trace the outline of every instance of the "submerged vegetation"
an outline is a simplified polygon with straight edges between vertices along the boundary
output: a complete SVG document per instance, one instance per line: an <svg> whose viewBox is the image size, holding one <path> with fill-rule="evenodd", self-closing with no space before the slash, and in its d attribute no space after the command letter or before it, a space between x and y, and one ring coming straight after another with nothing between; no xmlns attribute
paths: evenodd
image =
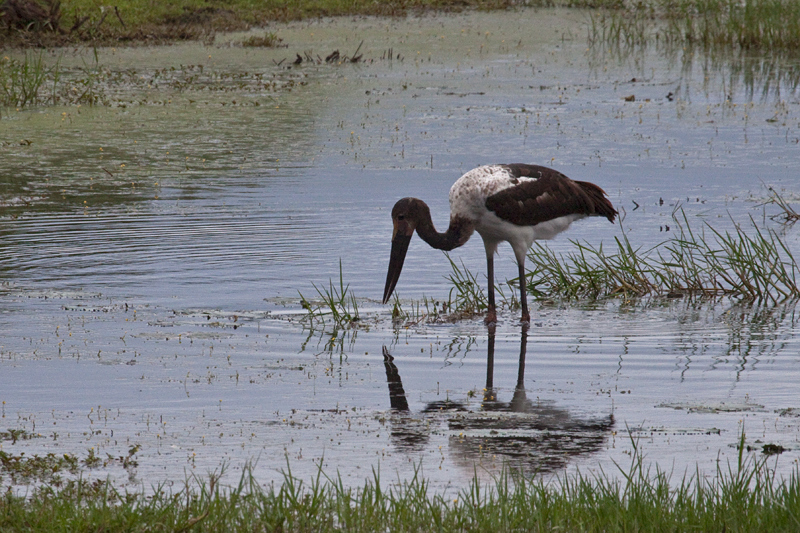
<svg viewBox="0 0 800 533"><path fill-rule="evenodd" d="M84 469L93 469L102 467L119 466L125 469L134 469L138 464L135 456L140 449L140 445L132 445L125 456L113 456L108 454L104 457L97 454L94 448L88 449L86 456L82 458L70 453L55 453L51 452L44 455L35 454L27 457L24 452L18 455L0 450L0 482L5 482L9 485L38 484L42 483L50 487L59 488L69 483L67 477L79 475ZM28 440L34 438L42 438L42 435L33 435L23 430L9 430L5 432L0 432L0 442L4 433L14 436L12 444L16 443L17 439Z"/></svg>
<svg viewBox="0 0 800 533"><path fill-rule="evenodd" d="M359 487L346 486L341 476L329 477L320 465L317 475L307 483L293 476L288 466L281 484L264 486L256 480L250 467L246 468L237 485L225 487L220 481L225 471L211 475L207 481L192 476L177 492L160 485L134 492L117 490L110 482L71 481L58 488L47 485L34 488L25 497L6 492L0 501L0 528L4 531L215 531L682 531L796 531L800 518L800 471L785 479L776 479L766 457L748 455L742 434L736 464L718 464L716 475L707 477L698 472L674 479L670 473L648 467L634 440L630 465L612 475L604 472L565 474L551 482L507 469L485 485L476 478L463 490L447 492L434 491L418 467L411 478L386 488L377 471Z"/></svg>
<svg viewBox="0 0 800 533"><path fill-rule="evenodd" d="M163 105L162 100L152 100L148 93L153 90L169 91L182 94L225 93L256 88L267 92L286 91L306 83L300 74L285 70L248 73L246 77L235 71L205 69L203 64L155 69L137 69L113 70L101 65L96 48L90 59L78 67L64 68L61 61L63 55L58 55L55 60L48 61L45 52L28 52L18 58L0 57L0 117L4 116L2 108L19 110L30 107L53 105L100 105L124 108L131 106L153 104ZM231 104L242 106L261 106L259 101L239 100ZM251 43L242 43L242 46L265 46L259 38ZM269 34L262 39L270 40Z"/></svg>

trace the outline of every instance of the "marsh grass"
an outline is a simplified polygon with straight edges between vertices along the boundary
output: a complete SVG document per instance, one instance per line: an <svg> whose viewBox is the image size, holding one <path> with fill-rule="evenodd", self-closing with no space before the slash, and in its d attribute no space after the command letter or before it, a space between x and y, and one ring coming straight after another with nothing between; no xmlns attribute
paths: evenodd
<svg viewBox="0 0 800 533"><path fill-rule="evenodd" d="M257 35L251 36L243 40L241 44L243 47L272 48L286 46L282 44L282 39L277 36L274 32L266 32L262 35L258 36Z"/></svg>
<svg viewBox="0 0 800 533"><path fill-rule="evenodd" d="M625 48L629 49L638 46L646 45L649 41L649 36L653 33L654 19L652 7L646 10L644 4L639 4L635 7L626 9L621 6L615 9L603 10L590 14L589 20L588 39L591 45L611 47L615 49Z"/></svg>
<svg viewBox="0 0 800 533"><path fill-rule="evenodd" d="M321 466L312 478L305 481L293 475L287 463L281 483L261 485L248 465L235 486L222 485L223 470L204 479L190 476L179 490L169 490L163 485L137 491L119 491L109 482L70 481L61 488L46 486L33 489L25 497L6 491L0 502L0 528L4 531L318 531L701 531L713 532L734 531L796 531L800 524L800 473L796 470L786 479L777 479L768 464L769 458L747 453L743 433L735 464L719 462L714 476L686 473L679 479L657 467L648 466L634 439L629 465L616 465L617 472L568 473L548 480L506 469L485 484L476 477L462 490L439 491L432 488L419 466L415 467L410 477L387 486L376 469L360 486L346 485L341 475L328 476Z"/></svg>
<svg viewBox="0 0 800 533"><path fill-rule="evenodd" d="M488 299L482 285L479 281L476 274L472 273L464 264L462 260L461 267L451 258L449 254L445 253L451 267L451 273L445 278L450 282L451 286L448 297L449 307L456 312L469 315L478 313L487 309L488 305Z"/></svg>
<svg viewBox="0 0 800 533"><path fill-rule="evenodd" d="M444 277L451 286L446 301L441 301L423 296L422 300L411 302L404 307L395 293L392 314L394 320L400 320L409 323L453 321L463 318L480 314L488 308L488 299L485 288L487 284L486 279L479 279L479 275L469 270L463 262L456 263L448 253L443 252L451 267L451 273ZM519 307L519 301L514 292L513 287L518 285L518 280L508 280L504 290L503 285L495 283L495 287L498 305L510 309L515 309Z"/></svg>
<svg viewBox="0 0 800 533"><path fill-rule="evenodd" d="M790 227L800 220L800 213L797 212L785 198L771 187L767 187L768 196L768 200L761 205L773 204L779 207L780 212L770 217L773 220L777 220Z"/></svg>
<svg viewBox="0 0 800 533"><path fill-rule="evenodd" d="M48 66L45 61L43 52L34 53L28 51L21 60L8 57L0 57L0 107L22 108L28 106L52 103L56 101L56 91L59 84L60 75L59 62L52 66Z"/></svg>
<svg viewBox="0 0 800 533"><path fill-rule="evenodd" d="M214 32L243 30L277 21L286 21L335 16L365 15L394 17L429 11L497 10L514 9L522 5L537 7L572 7L604 10L592 16L590 35L595 39L616 43L656 39L675 40L688 45L738 47L743 49L796 50L800 41L800 5L793 0L528 0L522 3L512 0L390 0L379 2L372 0L227 0L223 7L210 6L196 0L176 0L169 2L150 2L143 0L118 0L113 7L98 4L95 0L71 0L63 3L52 2L61 8L41 28L49 31L32 31L28 28L5 33L0 39L15 40L26 45L58 44L77 41L100 43L197 39L213 39ZM656 20L661 24L657 32L651 32Z"/></svg>
<svg viewBox="0 0 800 533"><path fill-rule="evenodd" d="M743 50L772 50L795 51L800 47L800 3L790 0L659 0L657 11L662 13L667 23L664 33L666 39L707 48L739 48Z"/></svg>
<svg viewBox="0 0 800 533"><path fill-rule="evenodd" d="M800 270L791 251L776 231L760 228L751 217L748 232L740 224L734 224L734 230L721 232L706 224L699 233L691 227L685 213L681 210L672 215L678 231L676 236L653 247L645 249L632 244L623 230L621 237L616 237L612 251L586 243L571 241L575 250L566 254L558 254L538 242L529 253L528 291L538 298L562 298L566 299L620 297L628 298L652 295L669 296L729 296L772 303L800 296L798 277Z"/></svg>
<svg viewBox="0 0 800 533"><path fill-rule="evenodd" d="M19 59L7 57L0 58L0 108L9 108L22 109L28 107L62 104L77 105L94 105L106 102L105 90L107 86L114 85L111 79L111 73L99 65L99 57L95 48L91 61L87 62L80 68L69 74L62 68L60 55L51 65L46 61L44 52L27 52Z"/></svg>
<svg viewBox="0 0 800 533"><path fill-rule="evenodd" d="M312 300L307 299L298 291L301 301L301 306L308 312L304 319L311 323L319 322L325 324L328 320L332 321L335 327L351 327L360 320L357 299L350 289L349 284L344 285L342 263L340 258L339 265L339 277L338 284L334 284L334 280L330 280L327 288L312 284L317 293L317 298Z"/></svg>

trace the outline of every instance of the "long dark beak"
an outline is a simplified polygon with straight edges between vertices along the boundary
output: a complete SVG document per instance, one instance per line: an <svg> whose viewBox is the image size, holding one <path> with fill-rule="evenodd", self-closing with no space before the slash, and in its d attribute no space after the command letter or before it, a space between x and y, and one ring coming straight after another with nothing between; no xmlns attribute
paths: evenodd
<svg viewBox="0 0 800 533"><path fill-rule="evenodd" d="M391 296L399 279L411 238L413 234L413 229L409 231L396 230L392 243L389 266L387 274L385 289L382 303L386 304Z"/></svg>

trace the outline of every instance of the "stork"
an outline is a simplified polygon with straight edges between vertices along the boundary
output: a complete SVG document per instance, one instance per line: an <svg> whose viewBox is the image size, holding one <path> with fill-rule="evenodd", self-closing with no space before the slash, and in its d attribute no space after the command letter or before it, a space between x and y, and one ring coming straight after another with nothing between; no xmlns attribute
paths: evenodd
<svg viewBox="0 0 800 533"><path fill-rule="evenodd" d="M383 299L383 305L388 302L399 279L410 241L414 231L433 248L448 251L464 245L475 230L482 237L486 252L488 287L488 311L484 323L491 325L497 322L494 289L494 256L501 241L509 242L514 252L519 271L520 297L522 309L521 322L530 323L530 315L527 303L524 265L527 252L535 240L551 239L569 227L572 222L590 216L603 216L613 223L617 212L602 189L593 183L572 180L556 170L541 166L522 164L500 164L475 168L462 175L450 189L449 198L451 212L449 226L445 233L437 232L432 221L429 207L421 199L404 197L395 204L392 211L393 231L390 259Z"/></svg>

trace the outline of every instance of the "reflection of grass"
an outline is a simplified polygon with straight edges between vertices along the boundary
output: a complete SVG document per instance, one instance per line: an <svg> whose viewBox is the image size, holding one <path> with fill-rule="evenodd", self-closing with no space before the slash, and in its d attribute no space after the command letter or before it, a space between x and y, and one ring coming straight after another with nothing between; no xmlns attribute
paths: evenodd
<svg viewBox="0 0 800 533"><path fill-rule="evenodd" d="M792 0L645 0L640 2L626 2L617 9L594 11L590 16L589 40L595 53L617 55L620 59L642 53L648 46L655 46L662 55L683 61L683 72L690 74L698 56L706 84L712 73L718 72L725 78L724 89L726 98L732 98L737 85L741 83L746 90L748 100L760 94L763 99L773 93L780 100L784 100L786 92L795 94L800 86L800 70L796 60L800 46L800 2Z"/></svg>
<svg viewBox="0 0 800 533"><path fill-rule="evenodd" d="M765 458L748 457L743 435L735 464L718 464L716 475L688 474L676 481L669 473L646 466L634 440L630 466L618 466L617 478L601 471L590 475L571 473L547 480L506 470L485 485L476 477L464 490L436 492L418 467L408 480L395 483L386 491L377 471L359 487L347 486L341 475L330 477L321 469L308 482L295 477L287 466L282 484L261 484L247 466L237 484L227 487L220 486L220 473L213 473L207 482L193 476L179 491L156 486L152 493L119 491L109 483L70 482L62 488L40 487L21 497L9 492L3 496L3 528L12 531L52 531L55 524L65 524L64 529L88 531L105 530L202 531L640 531L796 531L800 489L800 470L783 481L776 479Z"/></svg>
<svg viewBox="0 0 800 533"><path fill-rule="evenodd" d="M324 354L329 356L338 355L340 361L346 358L348 353L352 352L354 348L359 330L355 328L336 327L329 329L321 328L317 329L314 324L309 324L306 328L307 335L301 346L301 353L313 347L317 349L317 355Z"/></svg>
<svg viewBox="0 0 800 533"><path fill-rule="evenodd" d="M737 224L733 232L722 232L706 225L707 234L698 234L690 226L684 213L680 219L675 215L674 220L679 229L679 235L646 251L633 245L626 235L615 239L616 247L612 252L584 243L574 242L576 250L565 255L557 255L539 242L528 255L531 267L528 284L529 291L538 297L595 298L614 296L641 296L654 294L727 295L755 300L776 301L786 298L800 297L798 265L787 245L775 231L758 227L754 220L750 221L752 231L748 233Z"/></svg>

